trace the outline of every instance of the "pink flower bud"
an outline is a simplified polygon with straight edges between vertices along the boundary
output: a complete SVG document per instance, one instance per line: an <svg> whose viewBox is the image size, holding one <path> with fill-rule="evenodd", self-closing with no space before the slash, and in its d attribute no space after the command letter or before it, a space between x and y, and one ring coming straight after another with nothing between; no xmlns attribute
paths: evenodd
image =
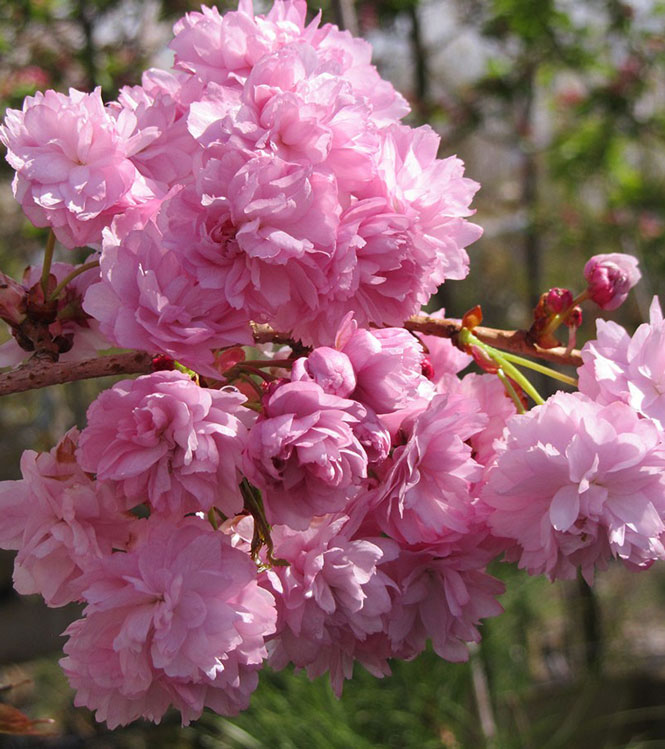
<svg viewBox="0 0 665 749"><path fill-rule="evenodd" d="M552 288L546 293L544 302L548 310L555 314L559 314L569 308L573 302L573 296L570 290L557 287Z"/></svg>
<svg viewBox="0 0 665 749"><path fill-rule="evenodd" d="M424 377L425 377L429 380L434 380L435 374L435 369L429 356L424 356L421 362L421 371Z"/></svg>
<svg viewBox="0 0 665 749"><path fill-rule="evenodd" d="M588 296L604 310L613 310L619 307L625 300L629 291L641 278L637 259L632 256L620 253L594 255L586 264L584 270L584 275L588 283Z"/></svg>

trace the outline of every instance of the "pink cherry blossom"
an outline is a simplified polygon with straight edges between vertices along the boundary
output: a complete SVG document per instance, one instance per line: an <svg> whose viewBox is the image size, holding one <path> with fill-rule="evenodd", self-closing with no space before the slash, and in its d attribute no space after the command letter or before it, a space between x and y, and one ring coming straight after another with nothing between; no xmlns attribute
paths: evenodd
<svg viewBox="0 0 665 749"><path fill-rule="evenodd" d="M583 364L578 370L579 390L601 404L607 405L615 400L628 401L628 388L626 372L628 365L628 348L631 338L625 329L615 322L598 319L596 323L596 339L589 340L583 347L581 353Z"/></svg>
<svg viewBox="0 0 665 749"><path fill-rule="evenodd" d="M399 593L394 596L393 605L388 616L388 631L394 656L409 659L422 652L429 638L438 656L453 662L465 661L469 658L466 643L480 641L481 637L477 627L481 619L498 615L503 609L495 598L504 591L503 583L487 574L484 568L489 560L486 552L476 546L476 537L469 536L471 543L467 542L453 552L433 546L419 550L402 550L397 559L381 567L398 585Z"/></svg>
<svg viewBox="0 0 665 749"><path fill-rule="evenodd" d="M469 262L465 247L480 237L481 229L465 219L472 213L469 206L478 184L463 177L463 163L454 157L443 160L436 159L439 137L428 127L413 129L396 124L380 130L381 146L376 156L376 176L371 183L356 191L358 200L351 201L341 216L335 258L339 280L330 296L326 310L317 317L317 325L331 337L331 325L339 325L349 309L353 310L359 325L401 325L405 319L419 311L439 285L447 279L461 279L467 275Z"/></svg>
<svg viewBox="0 0 665 749"><path fill-rule="evenodd" d="M265 55L253 68L237 98L227 89L210 83L205 97L191 105L190 130L205 146L215 141L232 143L255 151L260 149L277 154L285 160L329 169L334 173L341 193L345 194L368 183L375 176L374 156L379 146L379 135L366 98L355 93L351 84L307 43L291 43L271 55Z"/></svg>
<svg viewBox="0 0 665 749"><path fill-rule="evenodd" d="M76 704L89 707L112 728L144 716L158 722L170 703L181 711L184 725L199 716L206 705L228 715L246 707L256 683L256 673L266 655L264 639L275 630L276 613L272 594L258 586L256 567L247 554L232 547L225 535L194 518L180 526L150 519L138 541L128 553L109 555L86 575L84 618L71 625L66 632L70 638L64 648L67 657L60 662L77 693Z"/></svg>
<svg viewBox="0 0 665 749"><path fill-rule="evenodd" d="M131 155L131 161L145 177L162 184L165 191L176 184L181 184L191 180L193 155L199 150L199 146L188 130L187 119L190 104L202 94L202 85L189 76L151 68L142 75L142 86L126 86L121 89L117 101L110 104L110 111L118 118L127 117L128 111L136 122L133 137L141 140L141 147Z"/></svg>
<svg viewBox="0 0 665 749"><path fill-rule="evenodd" d="M597 339L588 342L582 349L583 366L579 370L579 390L604 405L618 400L628 404L639 413L655 421L661 430L665 429L665 325L658 298L654 297L650 310L650 322L641 325L632 337L620 326L612 322L597 321Z"/></svg>
<svg viewBox="0 0 665 749"><path fill-rule="evenodd" d="M217 9L203 6L200 12L189 13L174 26L175 37L170 45L175 54L175 67L192 74L206 84L215 83L230 88L241 88L256 65L267 56L294 42L305 42L313 47L324 66L350 83L356 96L362 97L370 106L375 120L380 127L401 118L409 112L408 104L389 82L381 79L371 61L371 46L364 40L358 39L330 24L319 27L320 15L306 25L307 4L302 0L277 0L265 16L254 14L251 0L241 0L237 11L220 15Z"/></svg>
<svg viewBox="0 0 665 749"><path fill-rule="evenodd" d="M344 398L349 397L356 387L356 376L351 361L346 354L330 347L317 347L305 358L299 358L293 364L291 376L292 381L313 381L320 385L325 392Z"/></svg>
<svg viewBox="0 0 665 749"><path fill-rule="evenodd" d="M475 401L480 413L487 417L487 422L483 428L470 435L469 442L472 448L474 460L484 466L490 466L496 454L495 440L501 439L508 418L516 413L515 405L507 394L501 381L495 375L470 373L459 379L449 375L441 381L440 386L443 391L459 393L465 399Z"/></svg>
<svg viewBox="0 0 665 749"><path fill-rule="evenodd" d="M264 501L268 522L287 525L298 530L305 530L314 516L340 511L357 492L367 473L368 457L353 429L361 422L365 412L360 404L326 393L316 382L295 382L279 385L265 402L264 411L251 429L245 453L244 470L249 479L264 491Z"/></svg>
<svg viewBox="0 0 665 749"><path fill-rule="evenodd" d="M239 485L241 478L238 471L248 430L244 422L248 418L242 405L246 399L234 387L217 390L201 388L186 375L176 371L162 371L133 380L124 380L100 394L88 410L88 425L81 434L78 456L80 465L99 479L119 482L125 495L137 504L147 499L155 510L175 512L180 515L217 506L228 516L239 514L243 505Z"/></svg>
<svg viewBox="0 0 665 749"><path fill-rule="evenodd" d="M465 442L486 427L488 416L479 412L478 403L457 393L435 396L427 408L417 415L410 425L405 421L401 427L407 442L395 448L392 458L392 466L380 487L377 511L383 530L393 538L409 544L437 542L451 535L467 533L474 518L474 505L470 487L482 477L482 467L472 458L471 447Z"/></svg>
<svg viewBox="0 0 665 749"><path fill-rule="evenodd" d="M154 212L159 202L148 211L144 209L119 218L105 235L101 261L101 280L88 289L84 302L84 310L99 322L101 332L117 345L167 354L202 373L215 377L212 349L252 342L246 314L231 308L214 290L204 289L185 271L177 254L164 248L160 231L145 213Z"/></svg>
<svg viewBox="0 0 665 749"><path fill-rule="evenodd" d="M175 67L194 74L205 82L214 82L231 86L243 83L255 64L265 55L298 38L304 27L306 7L304 2L285 2L278 0L268 17L254 16L251 0L241 0L238 10L221 15L217 8L202 6L201 11L188 13L174 25L174 38L169 46L175 53Z"/></svg>
<svg viewBox="0 0 665 749"><path fill-rule="evenodd" d="M277 156L260 152L255 155L226 146L214 145L203 152L196 186L182 191L167 201L158 219L166 246L177 253L186 269L194 275L202 288L224 298L234 308L261 322L271 321L275 326L301 336L307 324L325 303L326 295L334 281L329 271L340 209L334 177L330 172L315 171L312 167L286 162Z"/></svg>
<svg viewBox="0 0 665 749"><path fill-rule="evenodd" d="M630 566L647 567L656 559L665 558L661 537L665 529L665 452L659 431L652 421L640 417L628 406L618 401L603 407L579 392L571 394L559 392L542 405L525 414L509 418L504 444L499 445L495 466L489 471L482 499L495 510L489 517L490 528L498 535L516 540L521 548L520 565L532 574L546 573L550 579L574 577L578 567L589 582L593 579L595 567L604 568L610 557L617 557Z"/></svg>
<svg viewBox="0 0 665 749"><path fill-rule="evenodd" d="M344 320L336 336L336 347L348 357L356 376L356 387L350 396L382 414L388 413L404 407L409 402L418 397L430 398L435 390L422 374L423 352L418 340L407 331L400 328L385 328L370 331L359 329L350 312Z"/></svg>
<svg viewBox="0 0 665 749"><path fill-rule="evenodd" d="M301 668L306 668L311 678L329 670L334 690L339 696L344 678L349 678L354 659L372 662L362 645L368 638L383 631L385 617L391 606L389 590L396 587L388 577L377 569L377 564L396 555L396 545L387 540L350 539L349 531L352 526L344 515L337 518L317 518L306 531L296 532L284 526L277 526L272 530L276 556L289 562L288 566L277 566L267 574L269 588L275 595L278 611L277 631L269 643L270 665L282 669L290 662ZM345 663L346 667L338 668L339 663ZM385 673L386 665L378 669Z"/></svg>
<svg viewBox="0 0 665 749"><path fill-rule="evenodd" d="M71 88L68 96L51 90L25 99L23 110L7 110L4 125L0 126L0 140L8 147L7 159L16 172L13 185L14 193L26 214L37 227L51 226L61 243L69 248L87 245L99 246L102 229L110 223L114 215L153 196L153 191L140 176L129 157L140 142L130 137L135 124L131 114L116 119L105 109L101 97L101 89L97 89L88 95Z"/></svg>
<svg viewBox="0 0 665 749"><path fill-rule="evenodd" d="M436 159L440 138L427 126L414 129L401 125L393 125L382 132L384 139L383 148L379 162L379 173L382 178L380 189L398 210L410 219L411 242L420 252L435 255L434 278L423 278L428 287L441 284L445 279L462 279L468 274L468 257L464 248L482 234L481 228L465 220L471 214L470 203L480 185L464 176L463 163L455 157Z"/></svg>
<svg viewBox="0 0 665 749"><path fill-rule="evenodd" d="M72 428L50 453L24 452L21 461L22 480L0 482L0 544L5 548L18 550L14 570L14 585L20 594L40 593L49 606L58 607L81 598L83 573L95 560L111 553L113 549L122 549L130 539L132 518L124 513L124 503L112 486L93 481L74 461L78 431Z"/></svg>

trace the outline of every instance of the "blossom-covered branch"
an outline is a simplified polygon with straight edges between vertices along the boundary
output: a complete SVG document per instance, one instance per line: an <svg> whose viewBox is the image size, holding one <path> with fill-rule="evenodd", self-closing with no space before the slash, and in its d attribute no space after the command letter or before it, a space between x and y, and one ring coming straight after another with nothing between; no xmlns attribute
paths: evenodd
<svg viewBox="0 0 665 749"><path fill-rule="evenodd" d="M439 138L431 128L404 125L408 104L371 66L369 45L315 18L308 24L305 0L277 0L267 15L255 15L251 0L240 0L238 10L222 15L213 7L188 14L174 26L174 70L151 70L106 105L100 91L40 92L6 115L0 132L14 176L14 194L35 226L50 227L64 249L88 246L93 254L79 267L51 261L52 239L42 268L28 268L21 283L0 275L0 313L13 335L0 349L0 366L22 365L0 377L0 394L101 375L140 374L101 393L88 409L85 429L71 429L50 452L24 452L20 480L0 482L0 547L16 551L14 585L19 594L40 594L52 608L79 601L83 615L67 629L62 666L82 705L112 729L142 717L159 722L171 704L190 723L207 707L225 716L246 709L264 663L279 670L291 663L313 678L327 672L337 695L358 662L378 677L390 673L389 659L412 659L428 645L448 661L466 660L482 619L499 614L503 584L486 571L491 560L503 558L551 579L594 576L612 557L637 570L665 558L665 322L657 299L634 337L614 323L599 321L597 339L574 351L583 298L615 310L639 278L636 261L615 253L591 258L582 295L558 287L543 293L526 332L483 328L480 306L457 321L420 313L443 282L469 274L467 247L482 235L470 203L478 187L456 157L438 159ZM580 391L543 398L519 367L544 373ZM579 367L579 380L521 355ZM484 373L461 374L474 359ZM100 358L111 346L130 352ZM554 334L569 329L566 349Z"/></svg>
<svg viewBox="0 0 665 749"><path fill-rule="evenodd" d="M0 375L0 396L86 379L115 375L145 374L153 371L153 356L145 352L134 351L127 353L109 355L77 362L54 362L39 360L30 360L22 366ZM568 351L563 347L545 349L528 341L525 330L509 331L479 326L474 329L474 334L481 340L505 351L532 356L562 365L581 366L582 360L579 351ZM449 319L437 319L425 316L414 316L405 322L404 327L411 332L453 339L461 329L460 321ZM268 325L252 325L255 343L295 344L287 334L274 330Z"/></svg>

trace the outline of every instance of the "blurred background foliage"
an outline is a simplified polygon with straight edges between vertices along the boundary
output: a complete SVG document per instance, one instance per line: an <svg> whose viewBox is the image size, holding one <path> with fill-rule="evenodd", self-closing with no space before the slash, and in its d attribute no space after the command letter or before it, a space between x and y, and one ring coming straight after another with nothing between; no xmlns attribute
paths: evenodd
<svg viewBox="0 0 665 749"><path fill-rule="evenodd" d="M474 205L485 235L470 250L472 270L468 281L447 284L437 299L453 316L481 303L488 326L526 327L537 295L554 284L581 291L583 263L595 252L629 252L639 257L645 278L625 306L611 315L632 330L646 315L651 294L659 292L665 269L665 1L638 0L312 0L311 11L363 35L374 45L376 65L411 102L410 125L428 123L442 135L441 157L455 153L467 163L467 175L483 183ZM498 563L493 572L507 581L503 615L483 624L484 639L467 664L447 664L428 651L412 663L394 663L394 676L378 681L359 668L338 702L323 678L311 683L301 674L265 672L249 711L231 720L207 714L195 725L182 729L175 714L156 727L140 724L110 734L85 711L72 708L72 695L56 664L59 634L76 611L45 611L37 601L17 599L11 588L11 554L0 558L0 684L17 686L0 692L0 698L35 718L51 716L56 720L51 738L0 736L0 747L146 747L217 747L233 749L329 749L382 747L531 749L665 747L665 574L657 568L639 578L616 566L600 576L592 591L580 582L550 584ZM0 109L20 107L23 97L40 89L102 86L105 99L112 99L122 85L139 83L142 70L151 65L168 67L171 59L167 46L173 21L198 4L189 0L0 0ZM18 478L20 453L26 448L49 449L70 425L84 422L86 406L105 382L86 382L4 398L0 415L0 479ZM26 264L39 263L46 235L28 224L11 195L11 171L4 161L0 167L0 268L18 278ZM590 319L582 328L582 341L594 334ZM236 3L220 2L221 11Z"/></svg>

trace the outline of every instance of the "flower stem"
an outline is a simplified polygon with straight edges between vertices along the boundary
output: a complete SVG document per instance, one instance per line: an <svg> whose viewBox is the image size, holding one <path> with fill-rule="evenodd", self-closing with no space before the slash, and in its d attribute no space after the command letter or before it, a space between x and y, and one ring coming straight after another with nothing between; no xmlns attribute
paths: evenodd
<svg viewBox="0 0 665 749"><path fill-rule="evenodd" d="M477 347L499 365L503 372L521 387L531 398L538 405L542 405L545 401L528 379L506 358L504 357L504 353L481 341L467 328L462 328L459 336L460 340L464 345Z"/></svg>
<svg viewBox="0 0 665 749"><path fill-rule="evenodd" d="M55 241L55 233L50 229L46 245L41 277L41 286L45 299L47 295L48 283L54 253Z"/></svg>
<svg viewBox="0 0 665 749"><path fill-rule="evenodd" d="M268 382L272 382L275 378L268 374L264 372L259 368L249 364L245 362L242 362L236 366L239 372L260 377L263 381Z"/></svg>
<svg viewBox="0 0 665 749"><path fill-rule="evenodd" d="M522 414L526 412L525 408L511 381L505 374L500 367L497 371L497 375L501 381L507 393L513 401L516 407L518 413Z"/></svg>
<svg viewBox="0 0 665 749"><path fill-rule="evenodd" d="M252 515L254 522L254 531L251 546L251 555L255 562L258 560L260 551L263 546L266 547L269 564L273 561L273 544L270 533L270 526L265 515L261 493L254 487L249 482L246 478L243 478L240 484L240 488L244 501L245 509Z"/></svg>
<svg viewBox="0 0 665 749"><path fill-rule="evenodd" d="M541 334L544 338L554 333L566 319L575 306L579 305L589 297L588 289L584 289L572 302L569 307L559 313L554 315L544 329Z"/></svg>
<svg viewBox="0 0 665 749"><path fill-rule="evenodd" d="M238 372L238 378L241 379L251 385L254 390L257 394L260 400L262 399L264 394L260 386L252 379L250 375L243 372Z"/></svg>
<svg viewBox="0 0 665 749"><path fill-rule="evenodd" d="M501 352L501 356L505 359L511 362L528 368L577 388L578 383L577 379L561 373L555 370L524 358L507 352Z"/></svg>
<svg viewBox="0 0 665 749"><path fill-rule="evenodd" d="M78 267L62 280L55 288L49 297L49 301L55 300L59 295L60 293L72 280L86 271L99 266L100 265L99 261L91 261Z"/></svg>
<svg viewBox="0 0 665 749"><path fill-rule="evenodd" d="M538 405L543 405L545 401L532 384L514 365L507 360L497 351L494 353L486 351L499 365L506 375L513 379L532 399Z"/></svg>

